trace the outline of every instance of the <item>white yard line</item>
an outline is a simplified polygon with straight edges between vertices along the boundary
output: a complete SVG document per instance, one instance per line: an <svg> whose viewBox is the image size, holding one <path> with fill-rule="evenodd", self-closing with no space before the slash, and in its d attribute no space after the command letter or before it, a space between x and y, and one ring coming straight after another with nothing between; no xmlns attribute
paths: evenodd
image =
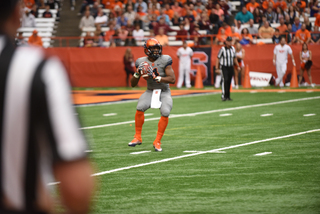
<svg viewBox="0 0 320 214"><path fill-rule="evenodd" d="M260 153L253 155L256 156L261 156L265 155L272 154L272 152L262 152L264 153Z"/></svg>
<svg viewBox="0 0 320 214"><path fill-rule="evenodd" d="M204 151L184 151L184 153L195 153L202 152ZM209 152L212 153L227 153L224 151L211 151L213 152Z"/></svg>
<svg viewBox="0 0 320 214"><path fill-rule="evenodd" d="M227 116L231 116L233 114L229 113L224 113L226 114L221 114L218 116L222 117Z"/></svg>
<svg viewBox="0 0 320 214"><path fill-rule="evenodd" d="M98 176L111 173L130 169L160 163L166 162L179 159L190 157L213 152L226 150L254 144L258 144L258 143L281 139L286 138L297 136L309 133L318 132L320 131L320 129L313 129L315 130L311 130L292 134L276 137L261 140L240 144L211 150L200 152L185 155L169 158L164 159L156 161L129 166L115 169L93 174L92 176Z"/></svg>
<svg viewBox="0 0 320 214"><path fill-rule="evenodd" d="M312 113L310 114L304 114L303 116L307 117L310 116L315 116L317 114Z"/></svg>
<svg viewBox="0 0 320 214"><path fill-rule="evenodd" d="M184 117L200 115L221 112L237 110L258 107L274 105L281 104L296 102L303 101L318 99L320 99L320 96L316 96L314 97L302 98L275 102L258 104L229 108L213 110L198 112L193 113L181 114L171 115L170 118ZM133 123L136 122L133 120L131 121L127 121L115 123L99 125L95 126L85 127L80 128L82 129L90 129L107 127L119 125L121 125ZM159 120L160 117L155 117L157 118L150 118L144 120L147 121Z"/></svg>
<svg viewBox="0 0 320 214"><path fill-rule="evenodd" d="M152 113L145 113L144 116L152 116L154 114Z"/></svg>
<svg viewBox="0 0 320 214"><path fill-rule="evenodd" d="M103 116L114 116L118 114L116 113L110 113L106 114L103 114Z"/></svg>
<svg viewBox="0 0 320 214"><path fill-rule="evenodd" d="M152 151L138 151L140 152L135 152L129 153L134 155L138 154L147 153Z"/></svg>
<svg viewBox="0 0 320 214"><path fill-rule="evenodd" d="M278 93L286 93L286 91L282 90L278 91L276 92Z"/></svg>
<svg viewBox="0 0 320 214"><path fill-rule="evenodd" d="M267 113L269 114L262 114L259 116L263 117L272 116L274 114L270 113Z"/></svg>

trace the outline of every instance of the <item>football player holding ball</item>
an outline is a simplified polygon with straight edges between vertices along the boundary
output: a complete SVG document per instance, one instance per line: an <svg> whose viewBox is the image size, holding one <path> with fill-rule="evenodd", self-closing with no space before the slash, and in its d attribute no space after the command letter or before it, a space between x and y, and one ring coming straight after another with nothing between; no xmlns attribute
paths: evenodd
<svg viewBox="0 0 320 214"><path fill-rule="evenodd" d="M142 139L141 134L144 121L144 112L150 108L160 108L161 117L158 124L158 129L156 138L152 144L156 151L162 151L161 144L161 139L164 133L168 123L168 119L173 103L169 86L169 84L175 84L175 76L172 67L172 58L168 55L162 55L162 46L156 39L152 38L146 41L144 45L144 51L147 56L146 57L142 57L136 60L136 71L131 80L131 86L134 87L138 84L141 76L147 81L147 90L143 93L139 99L135 116L135 132L134 139L127 145L134 147L142 143Z"/></svg>

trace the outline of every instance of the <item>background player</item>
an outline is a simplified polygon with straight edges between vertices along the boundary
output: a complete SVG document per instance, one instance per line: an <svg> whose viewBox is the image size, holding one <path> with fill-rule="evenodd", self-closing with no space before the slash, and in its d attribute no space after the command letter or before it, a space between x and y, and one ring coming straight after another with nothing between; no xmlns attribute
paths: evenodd
<svg viewBox="0 0 320 214"><path fill-rule="evenodd" d="M283 82L283 78L286 72L287 68L287 63L288 55L289 53L292 59L293 66L296 66L294 58L292 53L292 49L286 43L286 38L284 37L282 37L279 44L275 46L274 51L273 63L276 67L277 75L278 76L275 83L275 86L280 85L278 86L282 87L284 86Z"/></svg>
<svg viewBox="0 0 320 214"><path fill-rule="evenodd" d="M168 123L168 117L172 108L173 103L169 86L169 83L174 85L175 81L175 77L174 72L172 68L172 58L168 55L162 55L162 46L156 39L152 38L146 41L144 45L144 51L147 57L142 57L136 60L136 65L137 71L131 79L131 86L134 87L138 84L141 76L141 72L144 68L144 64L146 61L149 65L148 70L151 70L153 73L152 78L147 79L147 89L140 97L137 105L137 109L135 117L135 128L136 132L132 141L128 145L133 147L142 143L142 139L141 134L144 121L144 112L151 107L151 101L153 94L153 90L157 89L161 89L160 100L162 104L160 108L161 117L158 124L158 130L156 138L153 144L155 151L162 151L161 144L161 139L164 133Z"/></svg>
<svg viewBox="0 0 320 214"><path fill-rule="evenodd" d="M177 86L177 88L181 88L185 77L185 85L187 88L191 88L190 79L191 57L192 59L193 53L193 52L191 48L187 46L187 42L185 40L183 43L183 47L180 47L177 52L177 56L179 59L179 76Z"/></svg>

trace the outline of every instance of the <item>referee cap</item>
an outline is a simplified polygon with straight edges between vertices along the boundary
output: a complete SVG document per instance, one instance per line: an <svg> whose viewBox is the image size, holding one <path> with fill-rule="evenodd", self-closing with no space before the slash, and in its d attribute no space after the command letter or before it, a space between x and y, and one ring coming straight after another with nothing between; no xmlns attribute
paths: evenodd
<svg viewBox="0 0 320 214"><path fill-rule="evenodd" d="M226 41L232 41L232 37L228 36L226 39Z"/></svg>

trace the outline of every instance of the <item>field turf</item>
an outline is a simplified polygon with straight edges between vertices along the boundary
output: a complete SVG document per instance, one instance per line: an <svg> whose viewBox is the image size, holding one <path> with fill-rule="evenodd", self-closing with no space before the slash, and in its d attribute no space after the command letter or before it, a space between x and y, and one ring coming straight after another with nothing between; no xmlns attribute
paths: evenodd
<svg viewBox="0 0 320 214"><path fill-rule="evenodd" d="M234 213L320 213L320 92L304 93L232 93L233 102L222 102L218 94L173 98L172 116L162 140L163 152L154 152L152 145L156 135L158 119L144 122L142 134L143 144L134 148L126 146L134 137L134 121L118 125L116 123L134 120L137 102L85 107L77 107L82 126L92 128L84 130L90 140L90 154L97 173L172 158L166 161L107 173L95 177L98 183L97 192L94 201L92 213ZM149 109L145 114L153 114L144 119L160 117L159 110ZM222 148L220 153L185 153L184 151L207 151ZM225 148L230 146L254 142L259 142L232 148ZM298 100L297 102L277 103L277 101ZM142 154L129 154L140 151L152 151ZM254 155L265 152L273 152L270 154L259 156ZM264 141L259 141L282 136L288 137ZM99 129L96 125L113 124ZM308 97L317 98L308 100L299 100ZM113 116L102 116L111 113L117 113ZM273 114L262 118L261 114ZM311 133L300 133L314 129ZM297 133L301 134L294 136L286 136ZM256 104L267 104L263 106L256 106ZM189 154L196 154L193 156L183 156ZM221 110L211 112L203 113L212 110ZM316 114L309 116L304 114ZM233 109L242 106L246 107ZM173 159L181 156L185 157Z"/></svg>

